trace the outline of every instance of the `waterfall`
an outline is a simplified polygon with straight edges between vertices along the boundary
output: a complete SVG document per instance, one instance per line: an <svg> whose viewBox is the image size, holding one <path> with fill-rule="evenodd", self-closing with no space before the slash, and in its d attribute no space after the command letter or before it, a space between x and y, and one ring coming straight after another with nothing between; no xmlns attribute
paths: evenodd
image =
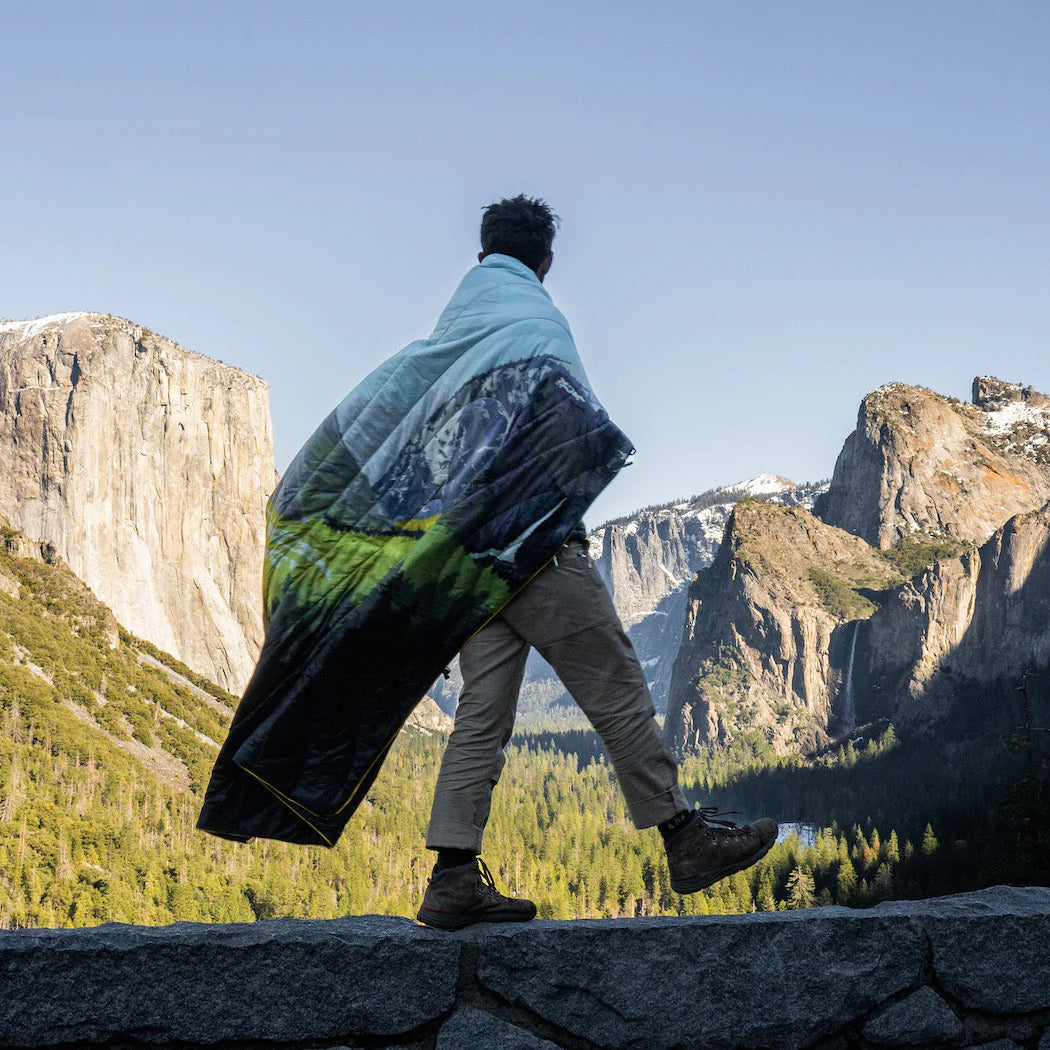
<svg viewBox="0 0 1050 1050"><path fill-rule="evenodd" d="M855 621L846 671L844 686L844 699L841 717L845 731L851 730L855 727L857 719L853 673L856 644L861 620Z"/></svg>

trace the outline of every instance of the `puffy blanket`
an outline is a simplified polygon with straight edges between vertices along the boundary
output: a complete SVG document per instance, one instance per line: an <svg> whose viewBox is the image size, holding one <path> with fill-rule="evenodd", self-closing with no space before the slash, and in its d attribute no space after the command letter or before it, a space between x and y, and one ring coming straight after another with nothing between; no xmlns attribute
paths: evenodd
<svg viewBox="0 0 1050 1050"><path fill-rule="evenodd" d="M465 277L428 339L412 343L374 371L328 416L294 459L268 503L263 590L267 630L260 658L217 760L197 826L216 835L243 840L257 836L331 847L373 781L404 720L455 654L553 555L633 449L624 434L612 424L589 387L566 322L533 272L509 256L489 255Z"/></svg>

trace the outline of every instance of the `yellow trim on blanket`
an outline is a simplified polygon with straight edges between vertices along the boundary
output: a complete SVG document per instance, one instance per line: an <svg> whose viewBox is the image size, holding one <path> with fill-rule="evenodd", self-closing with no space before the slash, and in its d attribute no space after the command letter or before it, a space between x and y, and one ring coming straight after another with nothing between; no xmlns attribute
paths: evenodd
<svg viewBox="0 0 1050 1050"><path fill-rule="evenodd" d="M283 794L280 790L246 767L240 766L242 770L250 775L276 796L279 801L292 811L294 815L314 831L330 847L334 847L335 843L310 821L299 812L299 808L305 809L315 816L319 815L295 802L290 797Z"/></svg>

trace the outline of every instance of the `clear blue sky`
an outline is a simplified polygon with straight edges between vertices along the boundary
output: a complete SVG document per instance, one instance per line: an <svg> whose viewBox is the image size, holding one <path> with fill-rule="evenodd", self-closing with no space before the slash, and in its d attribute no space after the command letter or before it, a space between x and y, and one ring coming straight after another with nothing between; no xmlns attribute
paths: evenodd
<svg viewBox="0 0 1050 1050"><path fill-rule="evenodd" d="M11 318L82 309L115 313L268 379L280 469L330 408L366 371L412 338L423 336L474 257L481 206L520 191L546 196L564 218L548 289L568 316L596 391L638 448L636 461L595 504L588 522L768 470L806 481L828 475L865 392L895 379L967 398L971 377L983 371L1050 390L1050 4L1035 0L828 2L477 3L29 3L0 1L0 316Z"/></svg>

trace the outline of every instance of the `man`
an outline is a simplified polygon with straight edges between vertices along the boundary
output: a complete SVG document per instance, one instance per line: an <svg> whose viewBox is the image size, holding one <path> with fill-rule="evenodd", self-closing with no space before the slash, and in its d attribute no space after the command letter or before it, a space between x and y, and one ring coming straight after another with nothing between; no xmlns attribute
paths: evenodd
<svg viewBox="0 0 1050 1050"><path fill-rule="evenodd" d="M331 412L286 470L267 507L264 603L267 631L260 658L215 765L197 826L239 842L258 836L331 847L373 781L405 718L447 662L461 649L464 688L438 782L427 843L439 856L418 918L430 926L453 930L475 922L531 919L534 905L500 895L479 856L492 790L502 768L526 656L532 644L551 662L603 738L638 827L658 825L666 840L673 888L690 893L758 860L776 839L776 825L767 819L745 828L708 826L714 810L690 812L677 786L676 769L655 725L646 683L606 591L587 558L582 514L634 450L591 391L565 320L541 285L551 265L556 218L542 201L519 196L485 209L479 265L468 272L428 338L411 344L378 367Z"/></svg>
<svg viewBox="0 0 1050 1050"><path fill-rule="evenodd" d="M479 921L525 921L536 915L533 903L499 895L485 866L478 862L492 791L501 773L529 648L534 646L551 666L602 737L637 828L659 826L665 837L674 890L691 893L758 860L776 839L777 825L765 819L748 828L710 828L700 812L689 811L677 784L676 766L658 730L645 677L604 585L588 557L586 535L580 525L549 564L462 648L460 657L463 685L435 793L426 846L439 855L418 919L428 925L450 930ZM523 264L507 279L543 281L552 264L555 217L544 203L520 196L488 206L482 220L480 264L509 258Z"/></svg>

